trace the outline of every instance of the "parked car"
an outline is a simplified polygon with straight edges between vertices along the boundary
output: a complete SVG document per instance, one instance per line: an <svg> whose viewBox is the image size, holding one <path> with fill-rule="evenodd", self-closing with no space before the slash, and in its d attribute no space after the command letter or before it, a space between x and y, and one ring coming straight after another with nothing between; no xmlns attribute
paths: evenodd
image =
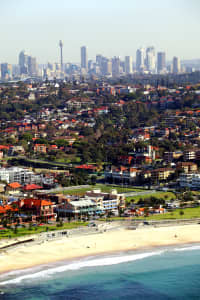
<svg viewBox="0 0 200 300"><path fill-rule="evenodd" d="M96 227L97 226L94 222L90 222L88 225L88 227Z"/></svg>

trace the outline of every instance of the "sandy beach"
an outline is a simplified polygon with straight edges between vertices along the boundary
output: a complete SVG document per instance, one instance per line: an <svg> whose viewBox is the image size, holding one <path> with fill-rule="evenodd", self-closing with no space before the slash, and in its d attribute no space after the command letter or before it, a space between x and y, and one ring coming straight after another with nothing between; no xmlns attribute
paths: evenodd
<svg viewBox="0 0 200 300"><path fill-rule="evenodd" d="M190 225L172 226L156 228L150 227L144 227L136 230L118 229L102 233L83 236L77 236L67 237L57 240L47 241L39 245L23 245L12 250L6 251L0 254L0 273L37 266L38 265L50 263L62 260L79 258L87 256L116 252L132 250L138 250L144 248L149 248L159 246L164 246L180 244L196 243L200 242L200 225Z"/></svg>

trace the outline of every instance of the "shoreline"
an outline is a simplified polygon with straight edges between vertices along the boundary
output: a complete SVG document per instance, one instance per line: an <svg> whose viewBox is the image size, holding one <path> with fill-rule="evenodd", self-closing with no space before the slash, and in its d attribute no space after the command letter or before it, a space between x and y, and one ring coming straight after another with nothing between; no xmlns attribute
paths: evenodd
<svg viewBox="0 0 200 300"><path fill-rule="evenodd" d="M0 273L1 277L5 276L9 273L17 271L25 271L31 268L38 268L50 264L75 261L90 257L112 255L116 255L121 252L147 251L148 250L168 246L166 247L200 243L200 225L196 224L197 225L184 225L178 226L141 228L134 230L129 230L122 228L98 234L93 234L85 236L74 236L57 240L47 241L39 245L25 245L21 246L16 249L9 250L9 252L0 254Z"/></svg>

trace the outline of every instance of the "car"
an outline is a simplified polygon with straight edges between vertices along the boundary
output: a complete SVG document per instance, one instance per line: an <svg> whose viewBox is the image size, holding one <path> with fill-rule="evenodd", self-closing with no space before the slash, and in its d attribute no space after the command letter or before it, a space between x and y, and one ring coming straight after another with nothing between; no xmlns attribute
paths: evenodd
<svg viewBox="0 0 200 300"><path fill-rule="evenodd" d="M90 222L88 225L88 227L96 227L97 226L94 222Z"/></svg>
<svg viewBox="0 0 200 300"><path fill-rule="evenodd" d="M149 222L145 221L142 223L145 225L149 225Z"/></svg>

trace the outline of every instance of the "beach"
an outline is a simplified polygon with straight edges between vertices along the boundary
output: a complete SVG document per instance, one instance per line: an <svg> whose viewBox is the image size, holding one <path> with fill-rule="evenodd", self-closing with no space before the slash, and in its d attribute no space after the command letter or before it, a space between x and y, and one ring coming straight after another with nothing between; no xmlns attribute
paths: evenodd
<svg viewBox="0 0 200 300"><path fill-rule="evenodd" d="M196 224L192 225L167 226L155 228L150 226L144 226L135 230L130 230L123 228L118 228L108 231L95 234L63 237L63 238L56 240L44 241L43 243L39 244L20 245L19 247L5 251L0 253L0 273L23 269L64 260L73 260L84 257L104 254L115 253L122 251L136 250L152 248L152 247L176 245L194 243L200 243L200 225Z"/></svg>

